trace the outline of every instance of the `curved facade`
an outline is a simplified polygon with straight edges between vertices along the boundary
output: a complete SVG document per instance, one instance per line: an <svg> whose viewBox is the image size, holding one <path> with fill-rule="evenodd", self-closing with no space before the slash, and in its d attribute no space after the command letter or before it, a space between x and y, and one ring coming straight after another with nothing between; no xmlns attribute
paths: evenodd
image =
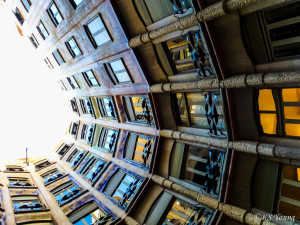
<svg viewBox="0 0 300 225"><path fill-rule="evenodd" d="M50 69L57 75L58 81L67 97L75 119L70 122L69 132L50 156L42 159L31 159L28 165L22 160L16 161L15 165L7 165L1 172L2 219L4 224L73 224L77 225L98 224L244 224L291 224L300 220L300 151L299 147L300 125L300 64L299 15L300 1L286 2L279 0L230 0L224 1L170 0L65 0L61 1L43 0L15 0L1 3L6 7L12 9L21 35L27 36Z"/></svg>

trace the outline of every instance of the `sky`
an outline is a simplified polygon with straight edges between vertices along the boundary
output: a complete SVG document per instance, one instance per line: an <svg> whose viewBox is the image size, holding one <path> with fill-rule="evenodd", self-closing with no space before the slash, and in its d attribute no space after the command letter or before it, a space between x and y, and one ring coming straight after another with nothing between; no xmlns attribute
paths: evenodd
<svg viewBox="0 0 300 225"><path fill-rule="evenodd" d="M0 162L1 163L21 158L25 158L26 147L28 147L28 156L42 155L53 150L57 144L61 141L70 123L72 115L71 110L57 81L56 75L53 70L49 70L42 58L37 52L30 41L26 36L22 37L19 33L14 23L14 19L10 10L5 10L0 7L0 99L0 149L1 153Z"/></svg>

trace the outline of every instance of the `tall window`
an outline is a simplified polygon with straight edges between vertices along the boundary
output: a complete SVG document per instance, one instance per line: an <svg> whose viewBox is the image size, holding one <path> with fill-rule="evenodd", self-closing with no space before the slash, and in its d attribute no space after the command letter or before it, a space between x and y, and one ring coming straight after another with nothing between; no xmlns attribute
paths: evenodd
<svg viewBox="0 0 300 225"><path fill-rule="evenodd" d="M176 93L175 106L174 113L178 116L178 120L179 124L187 126L191 126L209 130L209 133L213 135L226 135L226 131L223 112L222 105L222 100L221 96L219 92L207 92L205 93Z"/></svg>
<svg viewBox="0 0 300 225"><path fill-rule="evenodd" d="M221 175L223 170L224 160L224 153L218 150L201 148L199 147L186 145L182 143L177 142L174 146L171 157L170 164L170 176L177 179L183 180L187 182L195 185L201 187L201 189L212 195L218 195L219 193L221 182Z"/></svg>
<svg viewBox="0 0 300 225"><path fill-rule="evenodd" d="M73 111L73 112L78 113L78 110L75 98L70 100L71 107Z"/></svg>
<svg viewBox="0 0 300 225"><path fill-rule="evenodd" d="M108 225L112 223L115 219L113 215L109 213L106 212L95 203L94 202L90 202L72 212L70 215L68 215L70 221L75 225L82 225L103 224Z"/></svg>
<svg viewBox="0 0 300 225"><path fill-rule="evenodd" d="M37 26L37 29L44 40L49 36L49 33L45 27L42 21L41 20Z"/></svg>
<svg viewBox="0 0 300 225"><path fill-rule="evenodd" d="M38 196L34 195L23 195L19 196L12 196L12 200L15 213L17 211L28 211L37 210L46 209L45 205L41 204L40 200L39 200Z"/></svg>
<svg viewBox="0 0 300 225"><path fill-rule="evenodd" d="M85 0L69 0L69 1L74 9L75 9Z"/></svg>
<svg viewBox="0 0 300 225"><path fill-rule="evenodd" d="M82 55L82 53L74 37L71 38L65 43L69 51L73 58L74 58L78 57Z"/></svg>
<svg viewBox="0 0 300 225"><path fill-rule="evenodd" d="M117 141L118 135L118 130L114 130L107 128L102 127L100 133L98 143L98 147L105 150L106 151L112 153L114 152Z"/></svg>
<svg viewBox="0 0 300 225"><path fill-rule="evenodd" d="M52 54L56 61L59 66L62 64L66 63L65 62L59 50L57 50L59 49L55 50Z"/></svg>
<svg viewBox="0 0 300 225"><path fill-rule="evenodd" d="M67 77L67 79L70 85L73 89L80 89L80 87L77 81L74 76L69 76L71 77Z"/></svg>
<svg viewBox="0 0 300 225"><path fill-rule="evenodd" d="M13 178L8 178L9 182L9 187L32 187L32 185L29 181L28 178L22 177L15 177Z"/></svg>
<svg viewBox="0 0 300 225"><path fill-rule="evenodd" d="M94 156L92 156L82 169L80 172L86 179L92 183L93 183L97 180L104 170L107 164L106 162L99 158Z"/></svg>
<svg viewBox="0 0 300 225"><path fill-rule="evenodd" d="M282 136L293 136L300 137L300 88L286 88L284 89L276 88L274 89L262 89L258 91L258 108L260 127L261 131L266 134Z"/></svg>
<svg viewBox="0 0 300 225"><path fill-rule="evenodd" d="M82 190L78 187L71 181L68 182L63 184L59 186L50 192L55 196L55 197L57 201L60 206L72 200L78 196L80 193L81 195Z"/></svg>
<svg viewBox="0 0 300 225"><path fill-rule="evenodd" d="M91 143L92 141L93 136L94 132L95 125L91 124L89 125L83 124L83 125L81 133L81 139L85 140L87 143Z"/></svg>
<svg viewBox="0 0 300 225"><path fill-rule="evenodd" d="M99 97L98 96L97 101L101 114L101 116L107 118L117 119L117 112L116 112L114 104L113 99L112 97Z"/></svg>
<svg viewBox="0 0 300 225"><path fill-rule="evenodd" d="M149 125L153 126L155 124L152 109L148 96L124 96L124 100L126 108L126 110L129 121L132 121Z"/></svg>
<svg viewBox="0 0 300 225"><path fill-rule="evenodd" d="M92 70L87 70L89 71L86 71L82 73L84 78L89 86L90 87L99 86L99 83L96 78Z"/></svg>
<svg viewBox="0 0 300 225"><path fill-rule="evenodd" d="M24 22L24 18L20 12L18 8L16 8L14 12L13 10L15 17L16 15L17 20L19 21L22 26Z"/></svg>
<svg viewBox="0 0 300 225"><path fill-rule="evenodd" d="M43 178L45 185L49 184L58 180L65 175L64 174L64 173L60 171L57 169L55 169L48 171L40 176Z"/></svg>
<svg viewBox="0 0 300 225"><path fill-rule="evenodd" d="M51 19L55 26L58 26L63 20L63 18L56 5L53 1L52 1L49 6L47 10L48 13Z"/></svg>
<svg viewBox="0 0 300 225"><path fill-rule="evenodd" d="M35 48L38 48L39 44L35 36L33 35L35 34L31 34L31 36L29 38Z"/></svg>
<svg viewBox="0 0 300 225"><path fill-rule="evenodd" d="M68 158L67 161L72 167L72 168L76 168L79 164L83 158L84 156L84 152L77 149L75 149Z"/></svg>
<svg viewBox="0 0 300 225"><path fill-rule="evenodd" d="M300 43L299 39L300 33L300 24L299 19L300 1L292 1L287 4L284 4L253 13L242 17L243 24L246 41L245 45L248 47L248 51L253 61L258 64L261 63L266 63L282 59L287 59L297 57L300 55Z"/></svg>
<svg viewBox="0 0 300 225"><path fill-rule="evenodd" d="M113 176L105 188L104 192L112 197L114 201L116 201L121 208L125 209L133 198L142 183L142 180L138 178L128 174L121 170L118 170Z"/></svg>
<svg viewBox="0 0 300 225"><path fill-rule="evenodd" d="M32 4L30 0L21 0L22 3L27 12L29 12L29 10Z"/></svg>
<svg viewBox="0 0 300 225"><path fill-rule="evenodd" d="M98 15L95 17L90 21L86 24L85 23L84 27L89 38L94 47L96 48L103 45L108 43L112 41L111 40L109 33L108 33L104 24L100 16L101 15Z"/></svg>
<svg viewBox="0 0 300 225"><path fill-rule="evenodd" d="M83 114L89 114L93 116L94 114L91 101L90 98L86 97L88 98L83 99L79 99L79 100Z"/></svg>
<svg viewBox="0 0 300 225"><path fill-rule="evenodd" d="M152 156L154 146L155 138L138 134L133 133L129 133L126 144L126 148L125 157L131 160L133 160L142 165L145 167L148 167L150 163Z"/></svg>
<svg viewBox="0 0 300 225"><path fill-rule="evenodd" d="M108 63L108 66L105 64L106 69L112 80L114 84L128 83L132 83L132 81L130 77L122 59L119 59L112 62Z"/></svg>

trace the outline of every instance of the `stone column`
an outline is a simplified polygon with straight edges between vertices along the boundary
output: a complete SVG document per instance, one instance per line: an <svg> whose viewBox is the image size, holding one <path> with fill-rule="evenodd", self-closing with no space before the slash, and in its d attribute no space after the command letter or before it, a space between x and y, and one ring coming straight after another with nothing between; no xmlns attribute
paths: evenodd
<svg viewBox="0 0 300 225"><path fill-rule="evenodd" d="M192 90L204 90L224 88L230 89L235 88L260 87L267 87L273 85L280 85L300 83L300 72L298 71L296 72L280 72L268 73L246 74L238 75L230 77L224 80L212 79L207 79L193 82L175 83L163 83L152 85L149 90L153 93L174 92L178 92Z"/></svg>
<svg viewBox="0 0 300 225"><path fill-rule="evenodd" d="M226 15L226 14L239 9L246 6L255 3L261 0L223 0L221 1L209 6L196 14L191 14L186 16L179 19L175 22L163 27L156 30L145 33L137 36L128 41L131 48L137 47L149 41L178 30L182 30L181 31L194 26L202 22L210 20Z"/></svg>
<svg viewBox="0 0 300 225"><path fill-rule="evenodd" d="M126 215L125 219L124 219L126 224L129 225L139 225L139 223L131 217L127 216Z"/></svg>
<svg viewBox="0 0 300 225"><path fill-rule="evenodd" d="M235 220L245 224L254 225L274 225L274 223L267 221L265 221L254 214L243 209L232 205L218 202L218 200L214 198L204 194L202 194L186 188L171 181L157 175L153 175L152 180L153 182L162 186L170 190L177 192L190 198L214 210L218 210L223 213L227 216Z"/></svg>
<svg viewBox="0 0 300 225"><path fill-rule="evenodd" d="M160 136L178 140L189 141L209 145L207 146L212 146L224 148L230 148L238 151L247 153L252 154L262 155L270 157L270 159L278 157L279 158L287 159L292 160L300 160L300 149L292 147L279 146L272 144L267 144L254 141L247 141L243 140L237 141L228 141L227 139L214 137L209 137L189 134L177 131L171 130L160 130Z"/></svg>
<svg viewBox="0 0 300 225"><path fill-rule="evenodd" d="M53 198L50 193L45 186L41 179L39 174L35 172L33 166L28 166L28 171L30 171L32 178L35 184L38 188L43 197L47 204L50 210L52 217L56 224L72 225L72 224Z"/></svg>

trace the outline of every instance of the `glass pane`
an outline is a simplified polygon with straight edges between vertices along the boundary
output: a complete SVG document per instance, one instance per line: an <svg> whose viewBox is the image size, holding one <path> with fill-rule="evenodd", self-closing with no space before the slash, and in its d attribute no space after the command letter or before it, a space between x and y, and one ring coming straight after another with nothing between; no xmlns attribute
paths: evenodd
<svg viewBox="0 0 300 225"><path fill-rule="evenodd" d="M53 3L50 8L51 12L52 10L53 15L56 15L54 14L58 12L58 11L55 5Z"/></svg>
<svg viewBox="0 0 300 225"><path fill-rule="evenodd" d="M110 41L111 40L109 36L107 31L105 29L104 31L99 34L98 34L95 36L94 37L95 41L97 45L98 46L99 46L105 43Z"/></svg>
<svg viewBox="0 0 300 225"><path fill-rule="evenodd" d="M131 81L131 80L127 72L123 72L121 73L117 73L116 75L119 82L120 83L132 82Z"/></svg>
<svg viewBox="0 0 300 225"><path fill-rule="evenodd" d="M289 38L300 36L300 23L295 23L289 25L283 26L276 28L270 30L269 32L271 40L272 41L276 41Z"/></svg>
<svg viewBox="0 0 300 225"><path fill-rule="evenodd" d="M293 119L300 120L300 107L284 107L284 114L286 119Z"/></svg>
<svg viewBox="0 0 300 225"><path fill-rule="evenodd" d="M273 48L274 56L277 58L287 57L291 56L295 56L300 55L300 42L296 42L298 43L295 43L283 45L278 46Z"/></svg>
<svg viewBox="0 0 300 225"><path fill-rule="evenodd" d="M116 72L121 70L125 70L125 68L122 61L120 60L110 63L111 66L115 73Z"/></svg>
<svg viewBox="0 0 300 225"><path fill-rule="evenodd" d="M282 89L282 97L284 102L300 102L300 88L290 88L286 89Z"/></svg>
<svg viewBox="0 0 300 225"><path fill-rule="evenodd" d="M266 113L260 113L260 122L262 126L263 130L264 133L269 134L276 134L277 120L276 114Z"/></svg>
<svg viewBox="0 0 300 225"><path fill-rule="evenodd" d="M98 31L104 27L104 26L100 18L101 17L98 17L96 18L91 22L88 24L89 31L90 31L92 35L94 34Z"/></svg>
<svg viewBox="0 0 300 225"><path fill-rule="evenodd" d="M285 131L286 135L291 136L300 136L300 124L292 124L286 123L285 126Z"/></svg>
<svg viewBox="0 0 300 225"><path fill-rule="evenodd" d="M74 1L77 6L84 0L74 0Z"/></svg>
<svg viewBox="0 0 300 225"><path fill-rule="evenodd" d="M63 19L62 18L60 14L59 15L59 11L55 17L58 23L58 24L62 22Z"/></svg>
<svg viewBox="0 0 300 225"><path fill-rule="evenodd" d="M272 90L270 89L261 89L263 90L259 90L259 95L258 99L259 111L276 111L276 109L274 99L272 94Z"/></svg>
<svg viewBox="0 0 300 225"><path fill-rule="evenodd" d="M186 107L186 103L184 94L180 93L177 93L176 95L178 107L181 123L184 125L188 125L188 117Z"/></svg>

